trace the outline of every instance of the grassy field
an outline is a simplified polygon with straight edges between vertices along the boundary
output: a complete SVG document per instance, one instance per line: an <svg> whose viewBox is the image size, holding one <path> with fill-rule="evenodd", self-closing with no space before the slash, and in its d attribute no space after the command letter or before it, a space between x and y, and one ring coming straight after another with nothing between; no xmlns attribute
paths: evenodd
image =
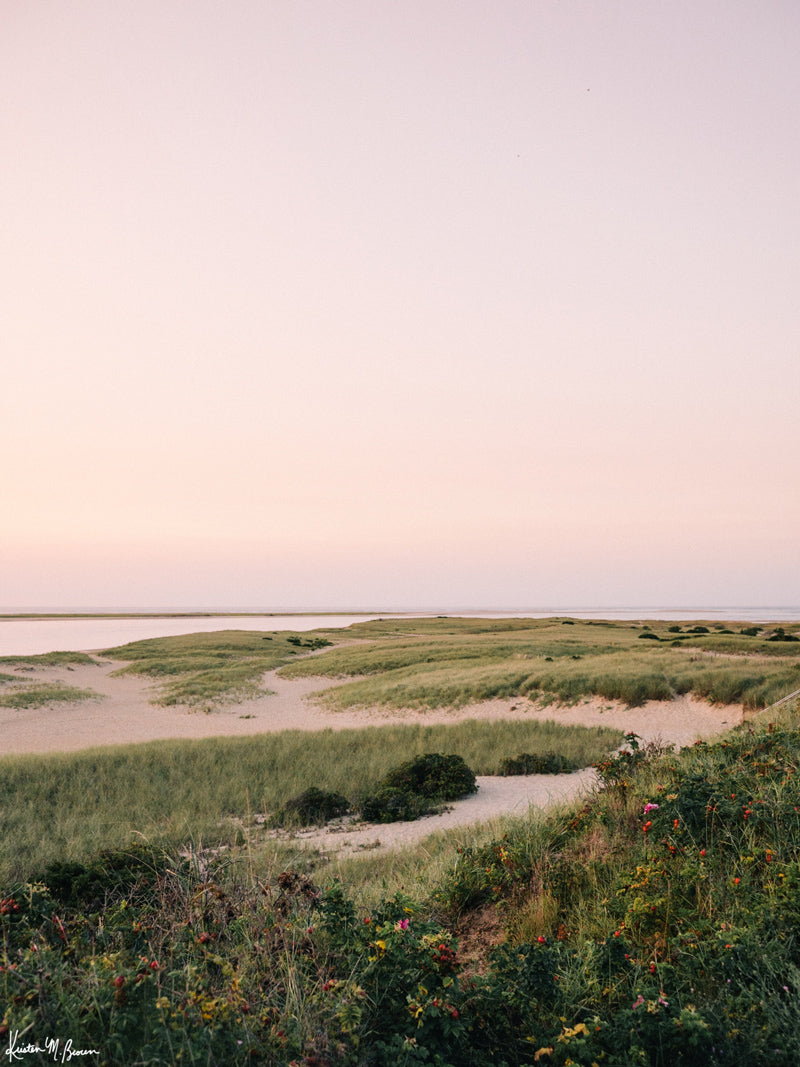
<svg viewBox="0 0 800 1067"><path fill-rule="evenodd" d="M90 665L96 662L92 656L84 652L60 651L55 651L43 654L22 656L23 655L0 657L0 667L11 667L31 669L53 667Z"/></svg>
<svg viewBox="0 0 800 1067"><path fill-rule="evenodd" d="M298 633L283 631L268 633L232 630L143 640L105 650L103 656L128 662L118 673L140 674L161 683L158 701L165 705L183 704L210 707L224 703L234 703L264 693L259 681L264 673L287 663L294 657L326 646L331 641L326 632ZM330 631L334 635L342 632Z"/></svg>
<svg viewBox="0 0 800 1067"><path fill-rule="evenodd" d="M777 632L769 626L754 636L717 624L718 629L702 626L707 632L670 631L666 625L564 620L523 620L425 619L372 622L353 625L346 632L358 642L332 648L312 658L285 665L280 672L285 677L317 676L344 680L325 695L335 709L357 706L425 707L458 706L490 699L528 698L542 702L575 702L590 695L638 706L650 699L662 700L689 693L716 703L740 703L754 709L766 706L800 686L800 640L771 640ZM800 627L788 626L783 636L793 638Z"/></svg>
<svg viewBox="0 0 800 1067"><path fill-rule="evenodd" d="M90 689L74 687L56 683L18 684L16 679L6 688L2 677L0 677L0 706L21 709L40 707L47 704L63 702L70 703L78 703L99 698L99 694Z"/></svg>
<svg viewBox="0 0 800 1067"><path fill-rule="evenodd" d="M388 771L417 754L440 751L462 756L476 774L495 774L502 760L522 752L558 752L582 767L597 761L622 741L619 731L568 727L546 722L472 721L449 725L390 726L317 733L294 731L237 738L161 741L138 745L114 746L67 754L7 757L0 761L0 877L29 877L48 863L64 857L83 860L99 849L126 845L136 836L178 847L187 842L215 845L240 843L254 816L273 812L287 799L311 785L348 796L371 790Z"/></svg>
<svg viewBox="0 0 800 1067"><path fill-rule="evenodd" d="M715 703L740 703L751 710L765 707L800 685L800 625L787 625L785 629L720 623L674 625L557 619L535 620L435 619L394 619L355 624L344 630L260 633L233 631L144 640L106 650L104 656L128 662L121 672L141 674L161 683L158 702L210 708L260 695L264 672L277 669L287 678L314 677L340 681L325 696L331 707L341 709L363 705L414 708L456 706L497 698L572 703L593 695L638 707L649 699L662 700L688 693Z"/></svg>

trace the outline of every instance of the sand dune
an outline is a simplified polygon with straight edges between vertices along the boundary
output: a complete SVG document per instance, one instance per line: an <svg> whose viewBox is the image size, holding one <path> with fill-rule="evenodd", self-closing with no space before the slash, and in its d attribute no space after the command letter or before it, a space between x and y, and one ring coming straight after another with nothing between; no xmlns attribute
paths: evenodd
<svg viewBox="0 0 800 1067"><path fill-rule="evenodd" d="M453 710L430 711L361 709L344 712L329 711L314 695L327 685L323 678L284 680L273 671L264 675L263 684L270 694L206 714L184 707L162 707L152 703L156 689L148 680L129 675L113 675L122 664L99 659L96 665L18 671L20 680L56 682L96 691L98 699L76 704L52 704L41 708L21 710L0 708L0 748L3 754L65 752L100 746L173 738L199 738L224 735L239 736L290 729L308 730L337 729L411 722L455 722L465 719L549 719L573 725L607 726L637 733L641 738L684 746L701 737L715 736L742 721L742 709L737 706L715 706L687 697L632 709L598 698L571 707L538 705L524 699L490 701ZM595 772L584 770L567 776L480 777L478 794L452 805L447 812L409 823L310 832L297 835L298 839L322 848L394 847L410 843L435 830L479 822L509 812L524 813L530 804L541 806L575 797L591 788Z"/></svg>

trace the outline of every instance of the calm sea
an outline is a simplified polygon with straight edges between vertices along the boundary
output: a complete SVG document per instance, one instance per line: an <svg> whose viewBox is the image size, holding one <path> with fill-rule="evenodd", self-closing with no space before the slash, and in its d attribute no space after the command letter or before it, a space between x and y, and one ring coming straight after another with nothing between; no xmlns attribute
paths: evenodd
<svg viewBox="0 0 800 1067"><path fill-rule="evenodd" d="M32 618L0 619L0 656L38 654L51 651L98 650L146 638L233 629L266 632L282 630L308 631L317 628L346 627L354 623L379 618L380 614L251 615L243 616L221 614L160 618L153 616L130 618L73 618ZM493 618L543 618L555 616L589 619L686 621L692 620L783 623L800 621L800 607L777 607L683 608L635 607L596 608L549 608L537 610L482 611L454 609L417 612L385 612L405 617L425 617L445 615ZM18 614L42 609L3 608L0 614ZM71 613L69 609L61 609L52 615Z"/></svg>

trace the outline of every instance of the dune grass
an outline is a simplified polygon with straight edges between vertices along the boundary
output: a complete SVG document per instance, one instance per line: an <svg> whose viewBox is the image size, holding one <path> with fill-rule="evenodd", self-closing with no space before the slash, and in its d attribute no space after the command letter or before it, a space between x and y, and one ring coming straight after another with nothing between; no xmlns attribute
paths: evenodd
<svg viewBox="0 0 800 1067"><path fill-rule="evenodd" d="M664 623L510 619L498 620L436 618L380 620L355 624L344 630L300 633L230 631L145 640L106 650L106 656L128 662L121 672L142 674L160 683L157 702L210 708L263 694L262 676L275 668L286 678L311 677L340 680L325 696L331 707L342 709L361 705L392 707L456 707L491 699L529 698L534 701L572 703L594 695L633 706L689 693L716 703L741 703L752 709L766 706L791 689L800 675L800 642L769 640L777 634L774 628L739 628L700 626L673 634ZM786 635L795 636L800 627L787 625Z"/></svg>
<svg viewBox="0 0 800 1067"><path fill-rule="evenodd" d="M286 677L317 676L344 681L327 691L324 699L337 710L356 706L423 707L461 706L491 699L529 698L534 701L572 703L593 695L638 707L648 700L666 700L688 693L714 703L740 703L751 709L765 707L800 683L800 642L771 642L774 630L766 628L758 635L707 633L673 634L662 624L599 623L564 620L496 620L422 619L356 624L346 632L361 640L282 667L279 674ZM787 627L793 634L799 627Z"/></svg>
<svg viewBox="0 0 800 1067"><path fill-rule="evenodd" d="M335 1063L355 1067L436 1062L453 1067L542 1063L694 1064L794 1066L800 1015L799 937L800 809L798 701L793 701L716 741L673 754L637 748L604 759L619 735L571 729L561 735L539 721L426 725L158 743L55 756L0 759L0 1022L11 1031L64 1034L79 1046L103 1049L91 1062L122 1066L132 1063ZM357 643L300 660L304 648L287 641L273 658L243 644L214 660L210 644L192 660L194 640L150 656L150 677L186 681L250 658L293 674L338 678L370 702L459 703L479 692L576 700L589 693L636 702L660 688L759 707L800 688L796 642L769 642L770 634L673 634L662 625L466 620L384 620L349 628ZM601 762L602 788L578 806L433 835L410 849L330 861L291 842L263 845L251 819L311 784L349 794L416 753L435 750L460 753L479 774L494 770L505 756L546 749L567 753L571 741L585 743L579 762ZM51 865L45 885L13 885ZM214 859L217 844L233 846Z"/></svg>
<svg viewBox="0 0 800 1067"><path fill-rule="evenodd" d="M86 653L66 651L55 651L46 654L30 655L13 655L0 657L0 667L12 667L18 672L13 674L3 671L0 675L0 707L23 709L37 708L53 703L77 703L101 698L100 694L88 688L81 688L60 683L48 682L41 679L27 680L22 672L33 672L45 669L92 665L97 665L97 661Z"/></svg>
<svg viewBox="0 0 800 1067"><path fill-rule="evenodd" d="M74 687L56 683L35 683L24 685L16 685L10 689L0 688L0 706L19 709L28 709L41 707L53 703L77 703L101 698L100 694L90 689Z"/></svg>
<svg viewBox="0 0 800 1067"><path fill-rule="evenodd" d="M12 655L0 657L0 667L14 666L20 668L35 669L53 667L94 665L97 663L96 659L87 653L68 651L54 651L43 654L27 655Z"/></svg>
<svg viewBox="0 0 800 1067"><path fill-rule="evenodd" d="M215 845L241 840L242 820L271 812L310 785L349 796L372 788L392 768L418 754L438 751L461 755L477 775L496 773L502 759L521 752L559 751L582 767L595 762L620 743L621 733L610 729L571 727L545 722L484 722L475 720L451 725L389 726L315 733L291 731L240 738L165 741L95 749L72 754L7 757L0 762L0 876L27 873L61 857L84 858L99 848L125 845L134 834L176 845L189 838Z"/></svg>
<svg viewBox="0 0 800 1067"><path fill-rule="evenodd" d="M286 631L268 633L231 630L142 640L104 650L104 656L129 663L117 673L143 675L161 683L156 702L165 705L214 706L241 701L265 693L259 682L263 674L286 663L292 658L331 643L326 631L298 634Z"/></svg>

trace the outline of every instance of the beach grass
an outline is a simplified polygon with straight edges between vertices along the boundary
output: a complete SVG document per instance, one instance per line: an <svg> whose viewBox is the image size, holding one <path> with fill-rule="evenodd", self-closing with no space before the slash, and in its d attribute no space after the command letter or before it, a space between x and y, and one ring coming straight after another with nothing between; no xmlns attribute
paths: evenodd
<svg viewBox="0 0 800 1067"><path fill-rule="evenodd" d="M610 729L565 726L550 722L470 721L449 725L388 726L316 733L293 731L239 738L212 738L192 741L178 740L99 748L72 754L6 757L0 761L0 876L21 876L62 857L85 858L98 848L123 846L135 835L176 845L190 839L212 845L236 843L255 815L267 815L310 785L349 796L374 788L387 772L406 760L429 751L461 755L476 774L496 774L503 759L525 752L559 751L580 767L595 763L620 743L622 734Z"/></svg>
<svg viewBox="0 0 800 1067"><path fill-rule="evenodd" d="M525 698L538 703L574 703L593 696L638 707L649 700L668 700L687 693L714 703L740 703L752 710L765 707L792 689L800 678L800 625L777 628L696 624L686 629L657 622L578 621L569 619L394 619L353 624L345 630L323 630L300 633L231 631L144 640L105 650L105 656L127 662L120 672L144 675L159 683L156 703L211 708L263 695L263 674L276 669L286 678L318 677L339 682L324 694L329 707L340 710L360 706L422 708L459 707L486 700Z"/></svg>
<svg viewBox="0 0 800 1067"><path fill-rule="evenodd" d="M0 688L0 706L9 708L24 709L38 708L54 703L78 703L90 700L101 699L101 695L90 689L82 688L55 683L34 683L30 684L16 685L9 688Z"/></svg>
<svg viewBox="0 0 800 1067"><path fill-rule="evenodd" d="M96 659L88 653L73 651L53 651L44 654L26 655L10 655L0 657L0 667L13 667L25 669L34 669L93 665L97 663Z"/></svg>
<svg viewBox="0 0 800 1067"><path fill-rule="evenodd" d="M294 657L311 652L330 643L328 632L299 633L280 631L270 633L230 630L141 640L105 650L102 655L115 660L127 661L127 665L115 673L143 675L161 683L154 702L167 706L178 705L213 707L242 701L265 693L260 681L263 674L290 661Z"/></svg>
<svg viewBox="0 0 800 1067"><path fill-rule="evenodd" d="M71 686L61 682L47 682L40 677L28 680L21 674L50 669L65 668L70 669L80 666L97 666L97 660L87 653L67 651L56 651L34 655L12 655L0 657L0 667L12 667L16 673L0 672L0 707L14 708L23 710L42 707L54 703L78 703L89 700L102 699L101 695L91 689Z"/></svg>
<svg viewBox="0 0 800 1067"><path fill-rule="evenodd" d="M668 700L686 693L719 704L740 703L747 709L763 708L800 685L800 642L774 640L775 629L765 628L757 634L713 633L704 625L693 628L706 632L671 633L664 623L578 622L564 619L528 620L417 619L358 623L347 630L359 642L340 646L280 668L281 676L292 678L315 676L342 680L323 695L332 709L369 706L421 708L456 707L486 700L524 698L541 703L573 703L593 695L638 707L649 700ZM800 627L792 626L785 629L791 638Z"/></svg>
<svg viewBox="0 0 800 1067"><path fill-rule="evenodd" d="M735 625L704 624L676 633L662 623L580 623L573 620L392 620L353 626L342 635L349 642L322 651L311 633L266 648L278 635L194 635L167 647L124 648L131 667L168 687L199 683L205 699L228 699L235 678L260 686L265 670L337 680L332 706L449 707L486 699L574 702L592 695L634 704L689 693L718 703L741 702L754 711L750 724L676 753L640 745L631 734L621 754L617 732L564 727L521 714L509 720L376 727L154 743L0 760L0 998L9 1030L64 1033L85 1047L103 1048L94 1062L124 1065L150 1056L151 1062L379 1064L429 1062L481 1067L486 1063L707 1063L735 1067L744 1062L789 1067L795 1063L800 997L797 900L800 881L800 737L797 700L765 714L757 710L800 688L797 626L734 633ZM310 785L347 794L370 788L399 763L428 750L460 754L477 774L496 773L504 757L554 750L580 764L598 763L601 787L578 804L436 833L405 849L336 858L291 839L270 839L261 818Z"/></svg>

